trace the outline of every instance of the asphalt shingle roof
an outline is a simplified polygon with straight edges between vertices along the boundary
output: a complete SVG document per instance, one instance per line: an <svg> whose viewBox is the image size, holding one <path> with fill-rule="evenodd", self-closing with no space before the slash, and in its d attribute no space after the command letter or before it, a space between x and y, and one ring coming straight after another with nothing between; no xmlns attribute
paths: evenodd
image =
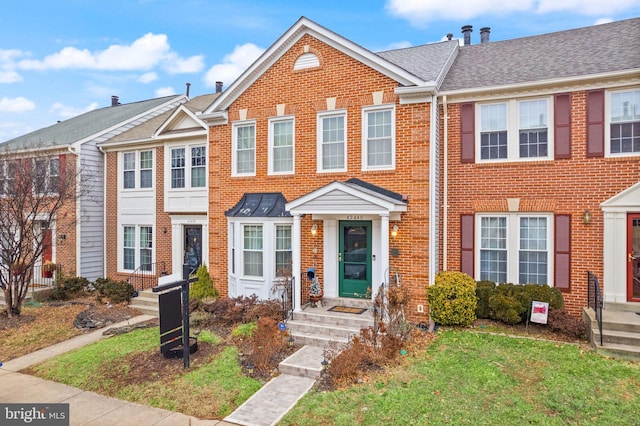
<svg viewBox="0 0 640 426"><path fill-rule="evenodd" d="M0 144L0 152L28 149L36 149L62 147L67 146L103 131L128 120L182 95L164 97L107 107L90 111L75 117L57 123L53 125L4 142Z"/></svg>
<svg viewBox="0 0 640 426"><path fill-rule="evenodd" d="M441 90L448 91L515 84L581 76L635 69L640 69L640 17L605 24L529 37L470 45L461 47L454 63L444 81Z"/></svg>
<svg viewBox="0 0 640 426"><path fill-rule="evenodd" d="M412 47L379 52L375 53L382 58L398 66L420 78L426 81L437 81L447 63L448 60L458 45L458 41L444 41L435 43Z"/></svg>

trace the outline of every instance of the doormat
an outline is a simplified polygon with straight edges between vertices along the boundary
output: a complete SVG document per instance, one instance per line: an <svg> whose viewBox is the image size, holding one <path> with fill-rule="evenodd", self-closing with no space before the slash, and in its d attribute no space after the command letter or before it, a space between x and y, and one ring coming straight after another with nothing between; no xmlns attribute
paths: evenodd
<svg viewBox="0 0 640 426"><path fill-rule="evenodd" d="M330 311L343 313L360 314L361 314L368 310L364 308L347 307L341 306L335 306L327 310Z"/></svg>

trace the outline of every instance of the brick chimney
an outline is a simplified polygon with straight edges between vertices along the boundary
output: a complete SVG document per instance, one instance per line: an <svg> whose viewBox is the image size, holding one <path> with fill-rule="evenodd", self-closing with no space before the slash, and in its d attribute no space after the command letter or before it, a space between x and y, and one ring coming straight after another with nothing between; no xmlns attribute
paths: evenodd
<svg viewBox="0 0 640 426"><path fill-rule="evenodd" d="M471 33L473 30L471 25L466 25L461 28L463 36L464 36L464 45L470 45L471 43Z"/></svg>
<svg viewBox="0 0 640 426"><path fill-rule="evenodd" d="M484 27L480 29L481 44L482 43L487 43L489 42L490 34L490 27Z"/></svg>
<svg viewBox="0 0 640 426"><path fill-rule="evenodd" d="M120 105L119 101L119 97L117 96L111 96L111 106L116 106Z"/></svg>
<svg viewBox="0 0 640 426"><path fill-rule="evenodd" d="M221 93L222 91L223 86L223 82L221 81L216 81L215 85L216 89L215 88L215 93Z"/></svg>

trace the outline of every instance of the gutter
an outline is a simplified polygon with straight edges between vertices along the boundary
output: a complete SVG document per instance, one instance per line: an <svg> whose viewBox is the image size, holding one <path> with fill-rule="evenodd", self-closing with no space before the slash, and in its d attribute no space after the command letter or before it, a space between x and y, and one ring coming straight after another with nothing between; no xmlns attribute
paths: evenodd
<svg viewBox="0 0 640 426"><path fill-rule="evenodd" d="M103 273L103 277L107 277L107 272L106 268L107 262L106 250L107 246L106 237L107 227L106 223L107 207L106 198L107 183L106 174L107 162L106 153L103 148L103 147L98 145L97 148L102 153L103 157Z"/></svg>

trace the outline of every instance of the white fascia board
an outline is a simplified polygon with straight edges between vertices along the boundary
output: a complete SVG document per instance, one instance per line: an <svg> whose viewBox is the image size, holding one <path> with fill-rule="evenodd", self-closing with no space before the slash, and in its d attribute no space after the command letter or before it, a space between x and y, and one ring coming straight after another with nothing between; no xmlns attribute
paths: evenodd
<svg viewBox="0 0 640 426"><path fill-rule="evenodd" d="M307 34L340 51L406 86L415 85L423 85L424 81L403 69L387 61L370 51L323 27L306 18L302 17L273 44L202 113L207 116L217 111L226 110L232 102L252 84L290 48L294 44L304 35Z"/></svg>

